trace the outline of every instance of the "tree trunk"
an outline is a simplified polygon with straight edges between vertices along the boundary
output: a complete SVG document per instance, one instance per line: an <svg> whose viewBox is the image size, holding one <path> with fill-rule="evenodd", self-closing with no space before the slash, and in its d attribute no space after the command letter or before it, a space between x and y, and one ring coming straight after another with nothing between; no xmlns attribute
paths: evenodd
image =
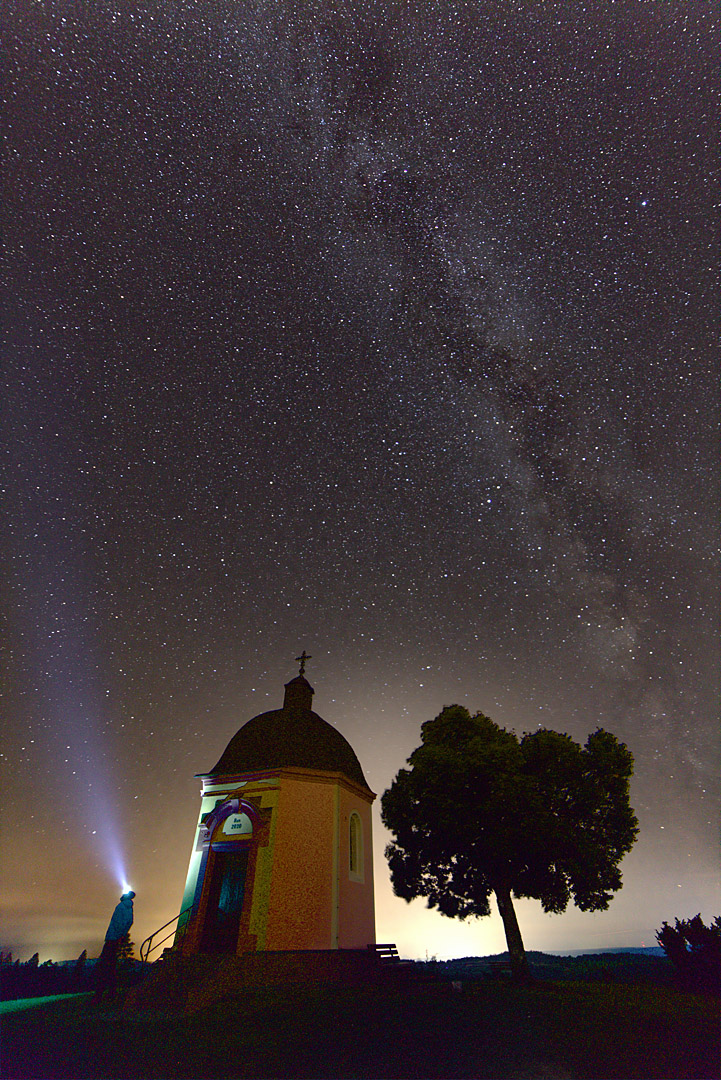
<svg viewBox="0 0 721 1080"><path fill-rule="evenodd" d="M529 980L531 976L521 934L511 896L510 888L503 886L496 886L494 890L500 915L503 921L510 959L512 977L517 980Z"/></svg>

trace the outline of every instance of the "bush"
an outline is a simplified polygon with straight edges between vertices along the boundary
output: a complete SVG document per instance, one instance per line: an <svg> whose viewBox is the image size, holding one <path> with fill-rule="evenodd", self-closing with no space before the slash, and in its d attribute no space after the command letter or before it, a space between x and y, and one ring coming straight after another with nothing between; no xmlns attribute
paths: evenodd
<svg viewBox="0 0 721 1080"><path fill-rule="evenodd" d="M721 917L715 917L710 925L706 927L699 914L689 920L676 919L674 928L665 922L656 934L657 939L684 982L699 988L721 990Z"/></svg>

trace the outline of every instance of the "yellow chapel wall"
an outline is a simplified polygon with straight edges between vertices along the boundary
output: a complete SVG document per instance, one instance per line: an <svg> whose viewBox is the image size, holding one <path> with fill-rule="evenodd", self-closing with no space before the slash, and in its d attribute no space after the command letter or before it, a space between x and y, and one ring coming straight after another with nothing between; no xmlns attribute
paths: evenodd
<svg viewBox="0 0 721 1080"><path fill-rule="evenodd" d="M308 950L337 948L332 934L335 884L334 865L337 861L337 798L335 781L311 774L295 777L283 773L280 780L274 826L273 863L266 923L265 950Z"/></svg>
<svg viewBox="0 0 721 1080"><path fill-rule="evenodd" d="M375 943L375 915L372 842L372 815L371 804L346 786L340 785L338 903L338 948L364 948L369 944ZM362 853L360 874L350 874L350 819L352 813L357 813L361 822Z"/></svg>
<svg viewBox="0 0 721 1080"><path fill-rule="evenodd" d="M211 812L219 798L226 797L228 789L227 785L222 788L216 788L210 795L204 791L201 795L201 805L192 846L183 894L180 907L180 914L173 944L178 945L184 936L189 920L189 913L194 900L198 876L202 858L205 834L201 827L203 816Z"/></svg>

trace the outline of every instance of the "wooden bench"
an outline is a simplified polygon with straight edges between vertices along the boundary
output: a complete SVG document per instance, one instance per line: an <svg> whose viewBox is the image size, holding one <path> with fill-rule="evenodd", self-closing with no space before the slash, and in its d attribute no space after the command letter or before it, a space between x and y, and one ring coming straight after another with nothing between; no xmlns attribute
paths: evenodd
<svg viewBox="0 0 721 1080"><path fill-rule="evenodd" d="M370 944L366 946L368 950L374 953L381 963L386 964L395 964L402 963L395 944Z"/></svg>

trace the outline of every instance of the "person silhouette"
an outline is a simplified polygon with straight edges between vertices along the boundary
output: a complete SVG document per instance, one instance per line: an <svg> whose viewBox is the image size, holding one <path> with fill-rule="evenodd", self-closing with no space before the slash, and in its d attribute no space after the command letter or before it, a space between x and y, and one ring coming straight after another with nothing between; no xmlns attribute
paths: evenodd
<svg viewBox="0 0 721 1080"><path fill-rule="evenodd" d="M106 993L110 1001L114 999L117 989L117 960L119 947L121 940L128 932L132 926L134 917L133 900L136 894L133 890L121 895L119 902L115 908L106 933L104 945L96 967L96 984L95 999L98 1004Z"/></svg>

